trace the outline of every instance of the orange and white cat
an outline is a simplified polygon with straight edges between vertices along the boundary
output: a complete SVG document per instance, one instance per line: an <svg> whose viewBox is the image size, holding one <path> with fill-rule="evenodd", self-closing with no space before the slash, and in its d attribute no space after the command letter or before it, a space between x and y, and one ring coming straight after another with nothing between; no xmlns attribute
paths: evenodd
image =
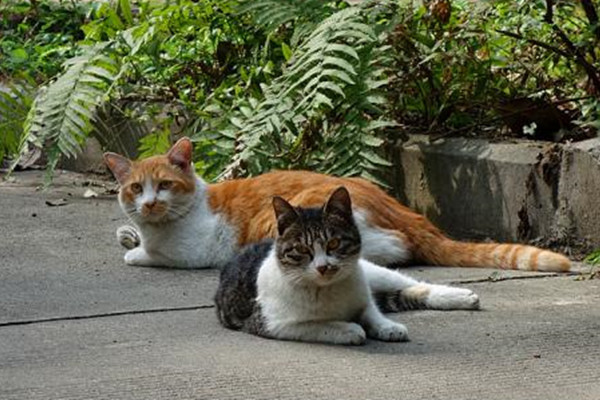
<svg viewBox="0 0 600 400"><path fill-rule="evenodd" d="M275 236L277 227L271 204L273 196L281 196L295 206L316 207L322 205L333 191L340 186L345 186L351 194L354 217L362 239L361 257L379 265L397 265L411 261L432 265L550 271L569 271L571 262L565 256L535 247L517 244L471 243L455 241L447 237L428 220L399 203L377 186L361 178L342 178L304 171L276 171L252 178L232 180L210 185L195 175L191 162L193 147L189 139L183 137L164 155L152 157L141 161L133 161L113 153L105 153L105 161L121 185L118 202L137 227L120 227L117 234L120 243L130 249L125 256L126 263L131 265L183 267L187 268L222 267L241 246Z"/></svg>

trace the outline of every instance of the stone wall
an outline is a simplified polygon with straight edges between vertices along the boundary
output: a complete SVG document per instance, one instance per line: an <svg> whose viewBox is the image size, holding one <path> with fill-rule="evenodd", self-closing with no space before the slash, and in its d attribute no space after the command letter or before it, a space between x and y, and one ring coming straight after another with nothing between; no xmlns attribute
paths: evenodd
<svg viewBox="0 0 600 400"><path fill-rule="evenodd" d="M437 225L453 237L467 239L487 239L516 242L532 242L564 250L583 251L593 247L600 247L600 151L600 139L593 139L573 144L561 144L527 141L520 141L496 143L481 139L449 138L430 143L427 136L413 134L408 141L388 148L395 166L388 174L393 193L405 204L428 217Z"/></svg>

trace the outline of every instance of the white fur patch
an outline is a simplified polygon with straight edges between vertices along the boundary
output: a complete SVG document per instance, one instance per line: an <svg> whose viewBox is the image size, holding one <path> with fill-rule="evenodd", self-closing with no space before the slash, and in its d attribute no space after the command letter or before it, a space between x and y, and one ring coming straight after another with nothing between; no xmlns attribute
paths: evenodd
<svg viewBox="0 0 600 400"><path fill-rule="evenodd" d="M470 290L462 288L457 288L443 285L425 284L429 290L429 294L426 300L426 304L428 308L440 310L474 310L479 309L479 299L477 295Z"/></svg>
<svg viewBox="0 0 600 400"><path fill-rule="evenodd" d="M519 252L517 259L517 269L520 270L531 270L530 263L531 256L532 256L534 252L538 252L536 251L538 250L532 247L525 247L524 249Z"/></svg>
<svg viewBox="0 0 600 400"><path fill-rule="evenodd" d="M330 286L322 287L316 285L294 285L286 275L280 270L274 249L263 262L258 275L257 282L258 295L257 300L267 321L268 328L273 331L277 330L279 324L285 324L291 321L332 320L350 320L368 304L370 295L363 273L359 270L348 279Z"/></svg>
<svg viewBox="0 0 600 400"><path fill-rule="evenodd" d="M425 283L417 280L395 270L391 270L361 259L359 263L369 284L370 289L374 292L379 293L405 292L408 297L413 297L415 301L421 302L423 301L427 308L442 310L473 310L479 308L479 299L477 295L470 290L442 285Z"/></svg>
<svg viewBox="0 0 600 400"><path fill-rule="evenodd" d="M346 277L327 286L319 286L313 282L300 282L291 274L286 273L279 267L274 248L263 262L257 278L257 299L267 331L271 336L280 339L341 344L362 344L366 336L385 341L399 341L408 340L406 327L384 317L375 306L364 272L358 263L341 267L349 269ZM358 318L360 325L352 322Z"/></svg>
<svg viewBox="0 0 600 400"><path fill-rule="evenodd" d="M408 340L408 329L404 325L385 319L379 324L372 327L369 331L369 336L377 339L382 341L391 342L400 342Z"/></svg>
<svg viewBox="0 0 600 400"><path fill-rule="evenodd" d="M369 284L370 289L374 292L393 292L402 291L419 284L420 282L398 271L379 266L367 260L361 259L360 258L359 263Z"/></svg>
<svg viewBox="0 0 600 400"><path fill-rule="evenodd" d="M537 261L537 266L538 271L550 271L565 272L569 271L571 267L571 263L567 258L548 251L542 251L539 255Z"/></svg>
<svg viewBox="0 0 600 400"><path fill-rule="evenodd" d="M354 210L353 215L361 236L362 245L361 257L380 265L390 265L396 263L404 263L410 259L411 255L403 241L391 232L368 224L365 212L361 210Z"/></svg>
<svg viewBox="0 0 600 400"><path fill-rule="evenodd" d="M183 268L207 268L211 267L220 268L233 256L237 243L235 230L222 216L213 213L208 205L206 195L206 185L201 179L197 178L196 183L196 191L185 203L183 199L177 199L179 203L175 204L172 198L171 207L177 207L177 218L161 223L148 223L132 212L131 208L121 202L122 208L135 224L139 232L144 255L136 248L128 252L125 257L126 262L131 265L159 266ZM149 198L143 196L155 196L148 188L148 193L140 197L140 204Z"/></svg>
<svg viewBox="0 0 600 400"><path fill-rule="evenodd" d="M142 187L143 185L143 190L142 194L136 197L135 201L137 210L141 210L144 205L147 204L152 203L158 200L158 195L154 188L153 183L151 178L147 177L144 181Z"/></svg>

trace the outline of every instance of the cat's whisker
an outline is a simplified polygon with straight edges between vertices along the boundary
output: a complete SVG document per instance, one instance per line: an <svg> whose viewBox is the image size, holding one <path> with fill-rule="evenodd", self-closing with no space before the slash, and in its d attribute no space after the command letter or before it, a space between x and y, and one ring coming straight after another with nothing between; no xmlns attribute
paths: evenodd
<svg viewBox="0 0 600 400"><path fill-rule="evenodd" d="M298 274L291 274L287 276L291 277L290 282L295 285L299 285L303 283L304 283L305 280L303 276Z"/></svg>
<svg viewBox="0 0 600 400"><path fill-rule="evenodd" d="M171 213L177 215L175 216L183 217L187 215L192 209L195 203L191 202L187 202L189 203L181 204L172 204L169 208L168 213Z"/></svg>
<svg viewBox="0 0 600 400"><path fill-rule="evenodd" d="M183 217L187 214L186 212L182 212L177 210L173 208L172 208L168 210L167 214L170 216L172 215L178 217Z"/></svg>
<svg viewBox="0 0 600 400"><path fill-rule="evenodd" d="M136 208L132 208L130 209L126 209L125 212L130 222L135 223L136 219L139 219L141 216L139 212Z"/></svg>

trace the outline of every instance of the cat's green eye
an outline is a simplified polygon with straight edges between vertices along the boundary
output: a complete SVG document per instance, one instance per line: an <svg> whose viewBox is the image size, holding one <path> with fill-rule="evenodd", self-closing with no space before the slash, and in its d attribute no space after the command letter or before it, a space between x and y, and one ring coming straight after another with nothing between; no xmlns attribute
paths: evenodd
<svg viewBox="0 0 600 400"><path fill-rule="evenodd" d="M332 238L334 239L329 240L327 244L327 250L329 251L336 250L340 245L340 240L336 238Z"/></svg>
<svg viewBox="0 0 600 400"><path fill-rule="evenodd" d="M158 186L158 190L168 190L172 187L173 183L172 181L161 181Z"/></svg>
<svg viewBox="0 0 600 400"><path fill-rule="evenodd" d="M130 185L130 189L131 189L133 193L137 194L141 193L143 189L141 185L142 184L137 183L133 183Z"/></svg>

